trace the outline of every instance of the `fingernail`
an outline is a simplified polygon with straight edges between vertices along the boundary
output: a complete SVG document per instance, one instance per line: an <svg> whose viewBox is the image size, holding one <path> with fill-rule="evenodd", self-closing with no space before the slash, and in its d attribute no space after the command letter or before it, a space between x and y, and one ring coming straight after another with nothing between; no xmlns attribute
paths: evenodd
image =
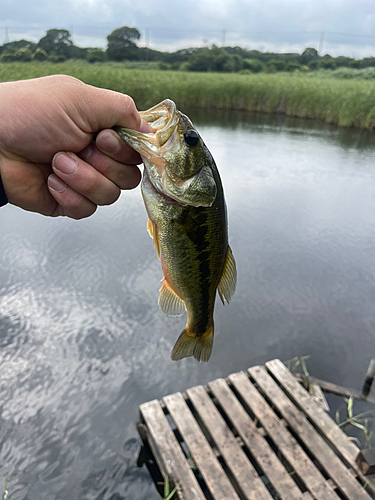
<svg viewBox="0 0 375 500"><path fill-rule="evenodd" d="M54 157L52 161L52 165L53 169L58 170L67 175L72 175L76 173L78 169L78 163L73 157L68 154L64 153L57 153Z"/></svg>
<svg viewBox="0 0 375 500"><path fill-rule="evenodd" d="M108 132L109 133L105 133L101 134L99 141L100 148L110 153L116 153L120 150L121 146L120 140L114 133Z"/></svg>
<svg viewBox="0 0 375 500"><path fill-rule="evenodd" d="M51 174L48 178L48 184L50 188L51 189L60 193L64 192L67 187L67 184L54 174Z"/></svg>
<svg viewBox="0 0 375 500"><path fill-rule="evenodd" d="M152 132L152 129L148 123L142 118L141 119L141 125L139 131L143 133L148 133Z"/></svg>

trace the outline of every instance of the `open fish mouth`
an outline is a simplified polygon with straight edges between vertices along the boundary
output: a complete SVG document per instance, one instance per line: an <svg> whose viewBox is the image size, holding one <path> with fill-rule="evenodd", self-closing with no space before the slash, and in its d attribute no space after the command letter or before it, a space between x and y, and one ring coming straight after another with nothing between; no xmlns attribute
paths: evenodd
<svg viewBox="0 0 375 500"><path fill-rule="evenodd" d="M150 181L156 191L170 199L183 205L202 206L211 206L215 201L217 190L210 165L210 158L206 157L199 135L188 118L177 110L175 103L171 100L167 99L149 109L140 113L141 117L148 123L153 132L145 133L126 128L118 127L113 128L121 138L140 154Z"/></svg>
<svg viewBox="0 0 375 500"><path fill-rule="evenodd" d="M145 133L122 127L114 127L114 130L132 147L142 155L154 160L154 155L164 146L174 133L179 122L180 116L175 104L172 100L167 99L145 111L140 112L141 117L151 126L153 132Z"/></svg>

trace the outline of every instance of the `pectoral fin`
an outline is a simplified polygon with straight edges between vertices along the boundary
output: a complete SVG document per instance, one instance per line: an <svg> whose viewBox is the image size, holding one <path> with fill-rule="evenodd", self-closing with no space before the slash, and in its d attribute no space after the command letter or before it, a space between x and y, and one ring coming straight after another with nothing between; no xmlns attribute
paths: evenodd
<svg viewBox="0 0 375 500"><path fill-rule="evenodd" d="M159 291L159 295L158 304L161 311L165 314L169 316L181 316L185 311L185 307L184 303L176 293L172 289L164 277L163 281Z"/></svg>
<svg viewBox="0 0 375 500"><path fill-rule="evenodd" d="M147 221L147 230L150 236L153 240L156 253L159 260L160 260L160 249L157 225L153 223L149 218Z"/></svg>
<svg viewBox="0 0 375 500"><path fill-rule="evenodd" d="M147 219L147 228L148 234L149 234L152 239L153 237L153 224L150 219Z"/></svg>
<svg viewBox="0 0 375 500"><path fill-rule="evenodd" d="M225 261L223 271L218 287L218 293L224 305L225 302L229 303L230 300L235 291L237 279L236 263L231 250L229 244L228 247Z"/></svg>

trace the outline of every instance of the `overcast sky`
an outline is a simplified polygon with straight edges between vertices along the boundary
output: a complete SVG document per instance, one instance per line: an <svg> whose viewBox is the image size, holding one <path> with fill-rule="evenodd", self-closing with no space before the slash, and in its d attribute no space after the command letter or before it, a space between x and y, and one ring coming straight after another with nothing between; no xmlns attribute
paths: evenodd
<svg viewBox="0 0 375 500"><path fill-rule="evenodd" d="M212 44L239 45L247 48L265 51L290 52L302 52L304 48L311 46L318 50L323 39L323 54L328 53L334 56L343 55L358 58L375 55L375 0L177 0L69 0L62 2L51 0L0 0L1 11L0 30L0 44L23 38L37 42L49 28L69 29L76 45L84 47L106 47L106 37L113 29L125 25L138 28L142 35L138 45L146 45L146 32L148 32L148 45L154 49L170 51L182 48Z"/></svg>

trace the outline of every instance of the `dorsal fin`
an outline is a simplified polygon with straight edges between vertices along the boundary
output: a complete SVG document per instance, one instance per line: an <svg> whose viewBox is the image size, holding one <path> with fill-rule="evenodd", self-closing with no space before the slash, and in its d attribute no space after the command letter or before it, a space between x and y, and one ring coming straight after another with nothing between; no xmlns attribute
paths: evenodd
<svg viewBox="0 0 375 500"><path fill-rule="evenodd" d="M237 278L236 264L230 247L228 244L228 247L223 270L218 287L218 293L224 305L226 300L228 304L232 296L235 291Z"/></svg>
<svg viewBox="0 0 375 500"><path fill-rule="evenodd" d="M185 307L184 303L172 289L165 278L163 276L162 284L159 291L159 295L158 304L161 311L165 314L169 316L181 316L185 311Z"/></svg>
<svg viewBox="0 0 375 500"><path fill-rule="evenodd" d="M153 223L149 218L147 221L147 230L150 236L153 240L156 253L159 260L160 260L160 249L157 224Z"/></svg>

